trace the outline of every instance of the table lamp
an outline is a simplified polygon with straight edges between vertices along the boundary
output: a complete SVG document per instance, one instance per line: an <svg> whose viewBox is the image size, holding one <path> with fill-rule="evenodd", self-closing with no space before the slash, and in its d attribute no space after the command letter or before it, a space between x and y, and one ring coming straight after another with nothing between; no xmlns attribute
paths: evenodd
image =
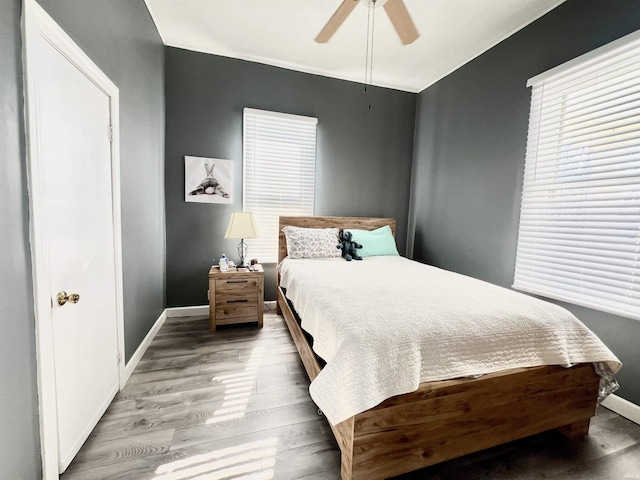
<svg viewBox="0 0 640 480"><path fill-rule="evenodd" d="M251 212L233 212L230 219L224 238L235 239L242 239L237 248L240 259L240 264L236 266L239 268L247 268L244 261L247 256L248 247L244 240L250 238L258 238L259 236L258 230L253 213Z"/></svg>

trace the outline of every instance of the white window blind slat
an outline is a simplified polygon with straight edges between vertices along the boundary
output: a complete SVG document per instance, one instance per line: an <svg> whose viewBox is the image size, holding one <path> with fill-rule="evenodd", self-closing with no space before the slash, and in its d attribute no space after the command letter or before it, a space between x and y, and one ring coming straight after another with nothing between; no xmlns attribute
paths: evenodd
<svg viewBox="0 0 640 480"><path fill-rule="evenodd" d="M621 131L621 127L614 125L609 125L608 135L600 135L596 132L591 132L581 135L582 138L576 138L569 135L558 135L554 138L538 136L544 144L540 143L536 146L542 159L546 156L553 161L559 153L567 156L571 153L577 154L584 153L585 149L590 148L599 153L611 152L622 148L629 147L634 148L638 135L638 129ZM562 152L558 152L558 145L561 144L574 149L572 151L566 150ZM575 150L579 144L582 152ZM640 119L640 115L636 115L636 121Z"/></svg>
<svg viewBox="0 0 640 480"><path fill-rule="evenodd" d="M542 188L546 185L541 185L536 188L528 188L526 192L530 196L535 198L538 203L534 205L528 205L527 208L547 208L553 206L557 206L561 207L572 202L580 202L585 200L585 184L578 183L574 184L565 183L563 188L559 188L551 193L549 193L549 189L554 188L553 184L543 179L546 183L547 189ZM588 200L590 201L589 206L595 207L600 206L606 207L627 205L633 207L637 205L639 200L635 189L630 189L626 191L615 191L624 189L631 184L619 181L622 179L610 179L612 185L603 185L602 183L595 185L591 188ZM531 176L524 181L535 181L535 177ZM548 203L544 201L548 199Z"/></svg>
<svg viewBox="0 0 640 480"><path fill-rule="evenodd" d="M606 139L608 144L614 141L622 141L628 138L635 138L639 128L638 121L640 117L640 100L637 107L630 111L628 110L623 113L616 112L607 117L601 117L605 121L599 122L590 122L586 119L583 119L579 126L559 132L557 126L552 126L547 133L543 142L538 143L537 147L556 148L560 135L563 141L582 142L589 141L591 146L596 146L602 144L599 140ZM543 132L537 131L535 136L542 136ZM630 107L635 105L627 105L624 107Z"/></svg>
<svg viewBox="0 0 640 480"><path fill-rule="evenodd" d="M535 260L538 255L542 255L557 258L576 258L582 261L597 263L608 263L614 265L618 265L629 266L630 261L632 265L636 256L636 252L622 252L618 250L610 251L603 251L572 246L555 245L522 244L520 253L523 259Z"/></svg>
<svg viewBox="0 0 640 480"><path fill-rule="evenodd" d="M629 305L622 301L617 296L612 299L604 298L600 298L594 299L587 295L577 292L572 292L568 296L563 289L556 290L551 286L547 286L543 292L532 286L527 285L523 285L519 290L530 293L534 295L543 296L570 303L578 304L590 308L607 312L626 317L635 318L636 311L638 307L634 305Z"/></svg>
<svg viewBox="0 0 640 480"><path fill-rule="evenodd" d="M580 83L571 86L574 93L571 95L570 102L571 107L577 116L583 116L597 109L605 110L613 105L621 103L623 99L632 100L638 90L638 86L635 80L635 72L640 66L640 62L620 77L608 81L601 75L593 75L585 77ZM541 123L552 121L556 112L567 107L566 90L560 89L554 92L548 85L545 89L532 97L531 112L540 116ZM598 84L597 88L593 85Z"/></svg>
<svg viewBox="0 0 640 480"><path fill-rule="evenodd" d="M546 256L553 257L557 264L571 266L581 266L585 260L598 264L598 268L603 271L615 273L625 274L629 272L627 263L628 259L621 259L593 256L588 257L584 255L578 255L574 253L565 253L549 250L544 252ZM536 253L535 249L530 255L525 250L522 254L522 261L523 265L536 265Z"/></svg>
<svg viewBox="0 0 640 480"><path fill-rule="evenodd" d="M598 181L586 176L577 178L572 182L568 182L558 174L558 181L554 183L544 179L538 184L525 186L527 193L540 193L547 192L546 198L554 199L564 194L570 194L585 193L584 188L605 190L614 191L616 187L623 191L625 186L632 192L638 190L637 177L630 174L639 170L635 168L625 170L621 167L619 176L611 176ZM525 180L536 181L536 174L526 175Z"/></svg>
<svg viewBox="0 0 640 480"><path fill-rule="evenodd" d="M633 168L623 168L617 167L609 168L603 171L599 171L595 168L589 169L589 172L576 172L572 175L563 171L556 172L555 178L559 180L555 185L557 189L568 188L588 188L588 183L593 182L602 181L602 184L607 185L609 180L620 179L627 179L630 177L636 177L640 172L640 164ZM542 179L543 181L551 179L554 177L547 176ZM549 181L545 181L544 186L551 184L553 183ZM543 185L537 185L538 187Z"/></svg>
<svg viewBox="0 0 640 480"><path fill-rule="evenodd" d="M632 34L625 39L532 79L528 83L532 90L516 263L513 288L630 317L640 320L640 34Z"/></svg>
<svg viewBox="0 0 640 480"><path fill-rule="evenodd" d="M261 236L260 238L247 240L250 257L257 258L263 263L273 263L277 262L278 217L282 215L314 215L315 181L316 131L317 118L245 108L243 114L243 209L254 213Z"/></svg>
<svg viewBox="0 0 640 480"><path fill-rule="evenodd" d="M637 308L640 301L634 294L628 296L605 292L599 289L595 289L597 293L594 295L592 292L577 288L571 285L567 287L562 281L546 280L538 283L543 287L538 289L536 285L523 282L523 286L521 290L571 303L578 304L599 310L607 311L624 316L634 317L634 313Z"/></svg>
<svg viewBox="0 0 640 480"><path fill-rule="evenodd" d="M584 77L583 81L572 86L573 90L580 91L572 96L572 105L579 114L583 108L592 109L605 103L624 98L638 90L635 81L635 71L640 67L640 63L636 63L624 73L618 71L618 76L613 77L611 81L607 81L604 76L600 75L597 79L599 86L598 91L591 87L596 77L592 76ZM554 112L564 107L565 100L564 96L566 92L563 88L558 88L555 92L550 88L546 88L543 95L540 93L532 98L532 111L540 110L543 97L545 108L541 115L542 118L552 118ZM579 90L583 86L586 88Z"/></svg>
<svg viewBox="0 0 640 480"><path fill-rule="evenodd" d="M520 244L524 248L528 247L530 251L542 256L546 249L561 251L578 252L592 252L597 255L610 257L612 258L619 257L623 257L634 263L637 258L637 252L634 246L626 246L618 244L607 244L592 242L587 246L583 241L577 241L557 240L550 242L541 241L534 243L530 243L524 242Z"/></svg>
<svg viewBox="0 0 640 480"><path fill-rule="evenodd" d="M635 145L628 149L617 149L602 153L590 155L590 167L594 168L607 165L614 165L623 162L634 165L640 165L640 152L634 153ZM532 174L537 177L549 173L558 172L557 162L551 161L549 162L538 162L535 169L529 169L525 172L530 175ZM573 156L570 161L563 163L562 171L582 170L585 168L583 159L578 156Z"/></svg>
<svg viewBox="0 0 640 480"><path fill-rule="evenodd" d="M586 117L598 110L607 114L614 113L620 107L627 104L636 104L638 96L638 84L625 85L626 89L604 96L597 96L587 97L578 102L573 96L571 105L574 115L573 119L567 123L567 127L572 127L577 123L574 119L577 117ZM557 97L552 105L549 97L540 95L538 98L532 98L531 113L539 117L540 122L540 126L552 125L558 122L556 114L566 108L566 97ZM544 100L544 110L541 110L543 98Z"/></svg>
<svg viewBox="0 0 640 480"><path fill-rule="evenodd" d="M597 289L606 291L612 294L620 295L624 296L628 295L628 278L634 274L633 270L624 274L614 274L607 272L598 272L598 275L591 274L580 267L559 266L556 268L548 268L534 264L523 266L523 272L529 272L537 276L539 275L551 279L555 279L565 282L567 277L578 281L582 284Z"/></svg>

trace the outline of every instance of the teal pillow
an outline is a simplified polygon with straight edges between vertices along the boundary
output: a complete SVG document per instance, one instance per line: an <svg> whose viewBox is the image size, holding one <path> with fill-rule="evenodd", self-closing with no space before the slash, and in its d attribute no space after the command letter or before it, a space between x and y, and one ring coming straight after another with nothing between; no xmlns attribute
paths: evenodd
<svg viewBox="0 0 640 480"><path fill-rule="evenodd" d="M363 248L355 250L357 254L363 257L372 256L392 255L399 256L393 234L389 225L387 225L371 231L354 229L344 229L352 234L352 241L362 244Z"/></svg>

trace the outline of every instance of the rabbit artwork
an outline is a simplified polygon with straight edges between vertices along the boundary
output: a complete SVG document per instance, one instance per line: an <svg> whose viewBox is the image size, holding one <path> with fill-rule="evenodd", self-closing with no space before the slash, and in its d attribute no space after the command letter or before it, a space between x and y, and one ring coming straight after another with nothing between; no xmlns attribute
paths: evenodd
<svg viewBox="0 0 640 480"><path fill-rule="evenodd" d="M213 195L218 194L224 198L229 198L229 194L225 192L225 191L218 181L213 175L213 171L216 165L213 162L209 168L209 163L205 163L204 165L206 176L202 181L196 188L196 189L190 192L189 195Z"/></svg>

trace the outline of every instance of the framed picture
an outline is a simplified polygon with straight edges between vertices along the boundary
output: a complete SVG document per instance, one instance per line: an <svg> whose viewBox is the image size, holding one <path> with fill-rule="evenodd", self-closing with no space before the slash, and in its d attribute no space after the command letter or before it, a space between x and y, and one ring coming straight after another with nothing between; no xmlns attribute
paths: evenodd
<svg viewBox="0 0 640 480"><path fill-rule="evenodd" d="M185 202L232 204L233 197L233 185L232 180L233 166L233 162L229 160L189 156L185 156Z"/></svg>

